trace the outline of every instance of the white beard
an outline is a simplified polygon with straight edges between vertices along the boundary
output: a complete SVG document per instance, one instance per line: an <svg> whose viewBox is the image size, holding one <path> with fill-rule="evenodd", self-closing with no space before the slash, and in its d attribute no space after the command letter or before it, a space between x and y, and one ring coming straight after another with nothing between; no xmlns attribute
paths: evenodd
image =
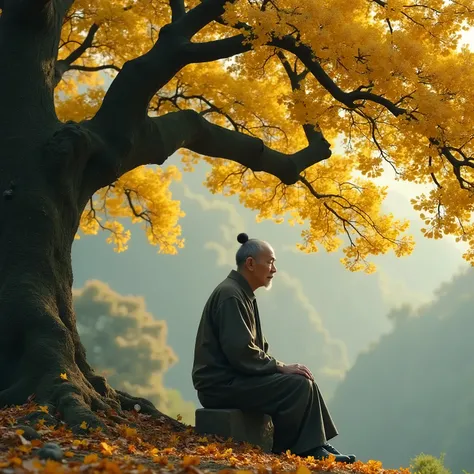
<svg viewBox="0 0 474 474"><path fill-rule="evenodd" d="M270 279L268 285L265 285L264 287L266 291L267 291L271 290L273 282L273 278L271 281Z"/></svg>

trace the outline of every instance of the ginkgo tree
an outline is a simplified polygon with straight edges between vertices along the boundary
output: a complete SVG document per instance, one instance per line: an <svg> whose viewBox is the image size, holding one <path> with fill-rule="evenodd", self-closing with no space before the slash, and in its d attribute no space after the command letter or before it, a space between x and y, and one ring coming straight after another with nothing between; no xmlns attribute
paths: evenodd
<svg viewBox="0 0 474 474"><path fill-rule="evenodd" d="M72 304L71 246L78 233L94 233L103 228L118 250L125 249L130 235L123 218L144 225L150 242L164 252L173 253L182 246L179 203L172 200L169 185L181 176L176 162L179 158L188 172L201 160L209 166L206 184L212 193L238 196L243 205L256 211L260 218L302 225L300 249L311 253L321 246L330 251L343 247L343 263L351 270L372 270L368 258L393 251L398 255L409 254L414 243L406 233L407 223L383 212L382 203L388 191L373 181L389 168L398 179L426 185L428 190L412 199L426 225L423 233L436 239L447 233L470 244L465 258L474 260L473 191L474 84L473 55L467 47L460 47L461 33L474 24L473 0L333 0L329 1L271 0L0 0L0 262L0 405L21 404L32 396L73 427L97 425L96 410L116 415L139 404L142 412L157 413L152 404L114 389L90 367L78 335ZM162 166L179 149L174 165ZM333 155L336 145L345 152Z"/></svg>

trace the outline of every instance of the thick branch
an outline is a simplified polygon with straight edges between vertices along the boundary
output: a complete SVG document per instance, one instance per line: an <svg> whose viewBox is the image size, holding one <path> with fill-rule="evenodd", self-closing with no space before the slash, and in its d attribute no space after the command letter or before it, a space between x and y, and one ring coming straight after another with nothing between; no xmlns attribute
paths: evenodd
<svg viewBox="0 0 474 474"><path fill-rule="evenodd" d="M293 154L286 154L273 150L265 145L260 139L235 131L230 130L211 123L194 111L187 110L169 113L161 117L149 118L145 121L140 131L140 136L127 162L123 162L120 172L122 174L143 164L162 164L168 157L181 148L185 148L208 157L221 158L230 160L240 164L256 172L262 171L273 175L288 185L296 183L300 178L300 173L314 164L328 159L331 155L329 143L323 138L315 139L308 147Z"/></svg>
<svg viewBox="0 0 474 474"><path fill-rule="evenodd" d="M201 61L196 54L196 46L190 41L191 37L201 29L224 13L224 7L226 3L232 3L236 0L203 0L200 4L188 12L173 23L167 25L160 30L159 38L151 50L145 54L126 63L109 88L101 106L94 120L98 128L105 130L115 130L104 138L111 144L117 140L122 141L128 138L137 124L146 119L149 102L158 90L171 80L182 67L193 62L199 62L213 60L215 55L211 50L216 48L220 54L219 46L214 42L203 46ZM230 49L230 55L238 54L235 50L241 47L242 41L234 39L222 40L226 49ZM117 122L115 127L107 126L113 121Z"/></svg>
<svg viewBox="0 0 474 474"><path fill-rule="evenodd" d="M176 30L181 35L190 40L194 35L211 22L215 20L225 13L225 3L233 3L237 0L203 0L200 4L188 12L173 24L176 26Z"/></svg>
<svg viewBox="0 0 474 474"><path fill-rule="evenodd" d="M175 22L183 16L186 14L185 9L184 0L169 0L170 6L172 13L172 22Z"/></svg>
<svg viewBox="0 0 474 474"><path fill-rule="evenodd" d="M186 49L189 61L195 63L209 62L236 56L249 51L253 49L251 43L245 41L245 36L241 34L235 36L213 41L201 43L192 43L188 45Z"/></svg>

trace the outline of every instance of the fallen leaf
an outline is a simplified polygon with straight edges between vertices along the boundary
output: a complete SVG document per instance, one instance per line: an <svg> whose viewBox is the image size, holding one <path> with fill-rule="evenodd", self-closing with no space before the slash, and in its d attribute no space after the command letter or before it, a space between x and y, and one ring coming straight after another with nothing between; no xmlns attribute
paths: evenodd
<svg viewBox="0 0 474 474"><path fill-rule="evenodd" d="M97 454L90 454L86 456L85 455L83 462L85 464L91 464L97 462L98 462L99 458Z"/></svg>

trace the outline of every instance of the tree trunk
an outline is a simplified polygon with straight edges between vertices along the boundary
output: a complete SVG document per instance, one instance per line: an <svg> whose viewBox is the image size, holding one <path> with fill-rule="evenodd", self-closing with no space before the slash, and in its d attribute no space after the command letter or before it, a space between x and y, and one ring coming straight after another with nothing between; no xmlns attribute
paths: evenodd
<svg viewBox="0 0 474 474"><path fill-rule="evenodd" d="M52 135L32 138L29 130L25 129L21 141L30 146L8 146L8 138L0 131L0 312L0 406L25 403L32 395L40 405L49 405L51 415L60 415L71 427L77 427L85 420L89 426L98 426L98 420L93 413L94 409L120 413L121 408L130 409L137 403L143 412L157 412L151 403L111 389L103 378L96 375L87 362L84 348L79 339L72 302L72 283L71 248L83 208L80 195L82 174L79 169L87 152L88 134L78 125L56 123L48 129L56 129Z"/></svg>
<svg viewBox="0 0 474 474"><path fill-rule="evenodd" d="M67 0L0 0L0 90L2 95L0 111L0 407L25 403L33 397L39 404L48 406L50 417L60 417L73 428L79 428L84 420L89 427L101 424L93 411L102 410L112 416L120 415L121 409L132 409L138 404L143 413L160 414L150 402L112 389L103 377L97 376L87 362L84 348L78 335L72 301L72 283L71 248L86 201L98 188L112 182L118 177L109 170L98 173L96 157L101 139L83 124L63 124L57 119L54 106L55 66L63 17L71 1ZM31 416L47 417L43 411Z"/></svg>

